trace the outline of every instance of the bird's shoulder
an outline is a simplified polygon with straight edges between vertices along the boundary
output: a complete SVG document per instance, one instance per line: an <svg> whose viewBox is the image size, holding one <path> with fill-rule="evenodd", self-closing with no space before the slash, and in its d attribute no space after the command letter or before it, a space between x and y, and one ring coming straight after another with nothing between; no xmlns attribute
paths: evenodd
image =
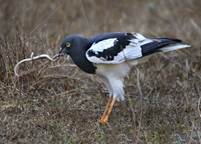
<svg viewBox="0 0 201 144"><path fill-rule="evenodd" d="M144 40L144 36L142 36L142 35L138 33L134 33L133 31L133 33L125 32L105 32L107 33L102 33L94 36L90 38L89 39L90 43L96 43L109 39L115 39L119 40L124 41L132 39L141 39L143 38Z"/></svg>

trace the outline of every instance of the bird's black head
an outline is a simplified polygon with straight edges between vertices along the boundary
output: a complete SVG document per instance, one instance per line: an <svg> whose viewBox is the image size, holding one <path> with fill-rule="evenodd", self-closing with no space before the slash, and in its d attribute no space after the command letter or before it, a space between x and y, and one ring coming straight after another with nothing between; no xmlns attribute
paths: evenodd
<svg viewBox="0 0 201 144"><path fill-rule="evenodd" d="M82 37L78 35L69 35L71 36L66 36L63 41L60 47L60 52L58 53L62 54L71 55L74 53L79 52L79 50L83 49L88 41L87 39Z"/></svg>
<svg viewBox="0 0 201 144"><path fill-rule="evenodd" d="M74 62L79 68L88 73L94 74L96 69L96 68L91 62L90 63L86 57L86 52L89 48L91 45L91 44L88 39L77 35L72 35L64 38L63 42L62 42L59 54L62 55L70 55L70 56Z"/></svg>

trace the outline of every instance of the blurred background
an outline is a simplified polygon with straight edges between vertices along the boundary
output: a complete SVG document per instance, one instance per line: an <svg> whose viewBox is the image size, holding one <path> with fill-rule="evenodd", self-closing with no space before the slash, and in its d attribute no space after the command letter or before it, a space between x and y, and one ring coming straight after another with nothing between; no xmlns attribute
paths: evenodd
<svg viewBox="0 0 201 144"><path fill-rule="evenodd" d="M156 144L163 143L173 143L177 144L192 143L201 143L201 114L200 109L201 87L201 0L116 0L112 1L104 0L62 0L58 1L50 0L0 0L0 143L45 143L73 143L126 143L152 143ZM65 35L74 34L79 34L89 37L104 32L113 32L115 31L138 32L150 37L169 37L181 39L192 46L191 48L163 54L154 55L146 62L133 68L126 82L126 101L116 104L112 114L108 125L103 126L98 123L99 116L103 112L107 99L107 93L103 86L95 76L88 75L77 68L71 65L72 62L66 59L62 59L55 63L44 60L40 60L23 64L20 67L20 72L24 75L19 78L14 77L13 69L16 63L22 59L29 57L32 51L36 55L44 53L48 54L52 56L58 52L60 43Z"/></svg>

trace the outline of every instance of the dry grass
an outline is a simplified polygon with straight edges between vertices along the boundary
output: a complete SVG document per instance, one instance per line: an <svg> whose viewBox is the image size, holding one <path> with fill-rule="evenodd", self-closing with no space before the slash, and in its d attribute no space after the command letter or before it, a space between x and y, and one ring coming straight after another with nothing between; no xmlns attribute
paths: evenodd
<svg viewBox="0 0 201 144"><path fill-rule="evenodd" d="M54 143L129 143L173 143L177 144L192 143L201 143L201 119L200 115L201 79L201 10L200 12L201 1L197 0L151 0L133 1L129 0L119 1L121 0L109 1L105 0L99 1L87 0L83 1L79 0L72 1L68 0L54 1L46 0L42 1L36 0L22 0L18 1L12 0L0 0L0 96L0 143ZM44 61L38 61L21 66L21 70L28 72L25 76L15 80L13 73L13 67L20 60L29 56L32 51L37 54L46 53L52 55L58 52L59 44L65 34L80 33L87 36L106 31L134 31L143 33L150 36L168 36L180 38L192 45L192 48L162 55L155 55L150 58L148 62L133 68L129 77L126 81L126 101L118 104L117 103L110 119L110 123L105 126L99 125L97 120L102 112L107 99L107 94L100 83L95 82L96 78L78 70L77 68L68 66L69 61L65 60L61 60L56 63Z"/></svg>

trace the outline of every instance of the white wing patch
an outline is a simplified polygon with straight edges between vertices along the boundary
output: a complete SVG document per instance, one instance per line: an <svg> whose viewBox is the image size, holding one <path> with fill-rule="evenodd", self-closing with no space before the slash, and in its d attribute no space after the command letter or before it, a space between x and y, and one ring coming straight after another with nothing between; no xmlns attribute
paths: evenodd
<svg viewBox="0 0 201 144"><path fill-rule="evenodd" d="M114 46L115 41L117 41L117 38L111 38L109 39L108 39L101 41L97 43L93 43L93 44L90 49L94 49L93 50L97 55L97 52L102 52L103 50Z"/></svg>
<svg viewBox="0 0 201 144"><path fill-rule="evenodd" d="M102 57L101 58L100 53L104 52L104 50L106 50L114 46L118 40L117 38L111 38L104 40L101 41L97 43L95 43L87 50L86 55L87 59L91 62L94 63L111 64L118 64L123 62L127 60L133 60L142 57L142 50L141 45L143 45L152 42L152 40L150 39L145 38L143 35L136 33L132 33L135 37L135 38L128 40L131 42L124 48L122 48L122 52L121 50L117 55L113 56L114 57L110 59L110 56L106 57L108 58ZM91 55L88 53L92 52L93 54ZM100 56L97 56L98 55Z"/></svg>
<svg viewBox="0 0 201 144"><path fill-rule="evenodd" d="M122 52L118 53L123 55L124 56L120 58L122 58L122 61L128 60L132 60L138 58L142 56L142 52L140 51L142 51L140 46L136 45L135 46L134 45L130 45L126 46L126 47Z"/></svg>

